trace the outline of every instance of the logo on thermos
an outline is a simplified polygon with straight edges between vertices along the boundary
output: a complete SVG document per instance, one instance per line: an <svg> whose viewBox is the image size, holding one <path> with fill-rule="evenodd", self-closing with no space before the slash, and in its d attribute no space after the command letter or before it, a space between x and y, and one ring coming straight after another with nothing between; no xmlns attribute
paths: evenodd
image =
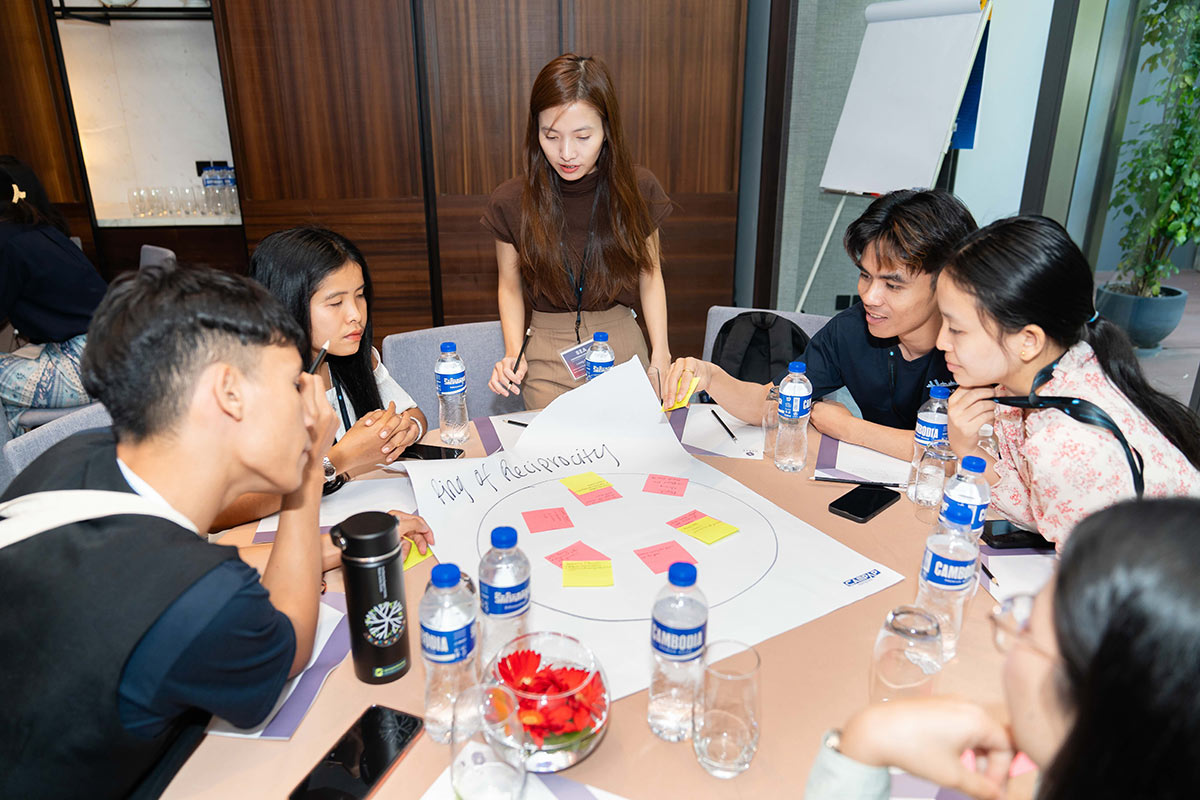
<svg viewBox="0 0 1200 800"><path fill-rule="evenodd" d="M386 647L395 643L400 637L404 630L405 622L403 604L399 601L393 600L380 603L371 608L364 617L364 637L370 644L380 647Z"/></svg>

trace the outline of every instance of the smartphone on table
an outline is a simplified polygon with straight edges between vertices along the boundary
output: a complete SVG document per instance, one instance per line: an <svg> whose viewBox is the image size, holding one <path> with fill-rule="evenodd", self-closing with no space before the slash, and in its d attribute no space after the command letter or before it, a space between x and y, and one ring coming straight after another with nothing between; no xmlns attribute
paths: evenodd
<svg viewBox="0 0 1200 800"><path fill-rule="evenodd" d="M423 729L423 719L417 716L378 705L371 705L363 713L305 778L291 792L288 800L327 800L332 797L363 800L386 778Z"/></svg>
<svg viewBox="0 0 1200 800"><path fill-rule="evenodd" d="M897 501L900 497L899 493L888 487L876 485L860 485L830 503L828 509L832 513L863 524Z"/></svg>
<svg viewBox="0 0 1200 800"><path fill-rule="evenodd" d="M410 445L400 454L399 459L436 460L463 458L465 452L464 449L415 443Z"/></svg>
<svg viewBox="0 0 1200 800"><path fill-rule="evenodd" d="M1046 540L1038 533L1021 529L1006 520L987 520L984 525L982 539L985 544L995 549L1020 549L1055 550L1055 544Z"/></svg>

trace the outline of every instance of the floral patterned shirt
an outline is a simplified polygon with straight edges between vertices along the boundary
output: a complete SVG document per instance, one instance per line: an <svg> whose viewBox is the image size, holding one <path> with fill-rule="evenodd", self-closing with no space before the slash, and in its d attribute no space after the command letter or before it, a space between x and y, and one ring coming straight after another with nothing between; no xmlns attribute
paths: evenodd
<svg viewBox="0 0 1200 800"><path fill-rule="evenodd" d="M1107 430L1072 419L1058 409L1024 410L997 404L995 428L1001 458L993 466L999 479L991 488L991 505L1006 518L1041 535L1061 546L1077 522L1094 512L1135 496L1129 463L1117 439ZM1200 473L1106 376L1089 344L1081 342L1068 349L1054 368L1052 378L1037 390L1039 395L1076 397L1088 400L1103 409L1118 425L1128 442L1144 459L1145 497L1200 496Z"/></svg>

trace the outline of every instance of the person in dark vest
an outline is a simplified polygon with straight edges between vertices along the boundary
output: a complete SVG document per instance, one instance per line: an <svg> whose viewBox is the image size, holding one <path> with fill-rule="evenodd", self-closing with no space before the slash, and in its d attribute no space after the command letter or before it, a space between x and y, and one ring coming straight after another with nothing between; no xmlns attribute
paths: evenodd
<svg viewBox="0 0 1200 800"><path fill-rule="evenodd" d="M0 501L52 490L92 489L135 494L169 518L132 514L94 518L48 530L0 548L0 590L5 598L0 635L0 797L156 797L198 741L210 714L242 726L256 726L270 713L286 680L302 671L313 649L322 571L318 510L324 479L322 461L336 428L335 416L318 383L304 371L299 348L303 338L291 314L263 288L240 276L167 265L126 274L115 281L93 318L81 367L86 389L104 403L113 418L112 429L85 431L54 445L16 477ZM247 492L274 492L284 496L277 539L263 575L242 561L236 548L211 544L198 534L231 499Z"/></svg>
<svg viewBox="0 0 1200 800"><path fill-rule="evenodd" d="M845 387L861 410L861 419L838 402L813 402L810 422L819 430L839 440L868 447L899 458L910 459L918 410L934 385L954 386L953 379L935 342L942 324L935 293L938 272L959 241L978 228L968 209L948 191L936 190L898 190L877 198L847 229L842 244L858 270L858 302L833 317L812 339L797 359L805 362L815 401ZM749 423L760 424L770 384L759 384L736 380L715 364L689 357L674 361L665 381L666 406L682 400L693 378L699 378L696 391L707 391L724 409ZM773 381L776 386L786 377L786 371Z"/></svg>

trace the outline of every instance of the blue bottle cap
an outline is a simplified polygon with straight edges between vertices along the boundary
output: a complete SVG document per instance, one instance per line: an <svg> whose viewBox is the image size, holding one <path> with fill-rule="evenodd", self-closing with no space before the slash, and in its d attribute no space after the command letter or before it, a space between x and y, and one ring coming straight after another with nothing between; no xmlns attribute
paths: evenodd
<svg viewBox="0 0 1200 800"><path fill-rule="evenodd" d="M695 584L697 572L695 565L687 562L673 562L670 567L668 574L669 584L680 587L689 587Z"/></svg>
<svg viewBox="0 0 1200 800"><path fill-rule="evenodd" d="M986 463L982 458L975 456L967 456L961 460L962 468L966 471L974 473L981 474L986 470Z"/></svg>
<svg viewBox="0 0 1200 800"><path fill-rule="evenodd" d="M789 362L789 366L788 368L790 373L800 373L802 374L806 372L806 366L805 362L797 361Z"/></svg>
<svg viewBox="0 0 1200 800"><path fill-rule="evenodd" d="M461 578L460 570L456 565L447 563L435 566L432 571L431 579L434 586L440 588L450 588L456 586L459 582Z"/></svg>
<svg viewBox="0 0 1200 800"><path fill-rule="evenodd" d="M957 525L969 525L972 521L972 512L967 506L956 503L948 507L943 515L946 520L951 523Z"/></svg>
<svg viewBox="0 0 1200 800"><path fill-rule="evenodd" d="M517 542L517 532L514 527L502 526L494 528L491 534L491 543L493 548L508 549L514 547Z"/></svg>
<svg viewBox="0 0 1200 800"><path fill-rule="evenodd" d="M608 333L602 331L598 331L593 334L593 342L607 342L609 338Z"/></svg>
<svg viewBox="0 0 1200 800"><path fill-rule="evenodd" d="M941 399L948 399L951 393L949 387L941 386L935 386L930 389L930 397Z"/></svg>
<svg viewBox="0 0 1200 800"><path fill-rule="evenodd" d="M455 352L457 348L455 342L443 342L440 347L441 352L444 353Z"/></svg>

